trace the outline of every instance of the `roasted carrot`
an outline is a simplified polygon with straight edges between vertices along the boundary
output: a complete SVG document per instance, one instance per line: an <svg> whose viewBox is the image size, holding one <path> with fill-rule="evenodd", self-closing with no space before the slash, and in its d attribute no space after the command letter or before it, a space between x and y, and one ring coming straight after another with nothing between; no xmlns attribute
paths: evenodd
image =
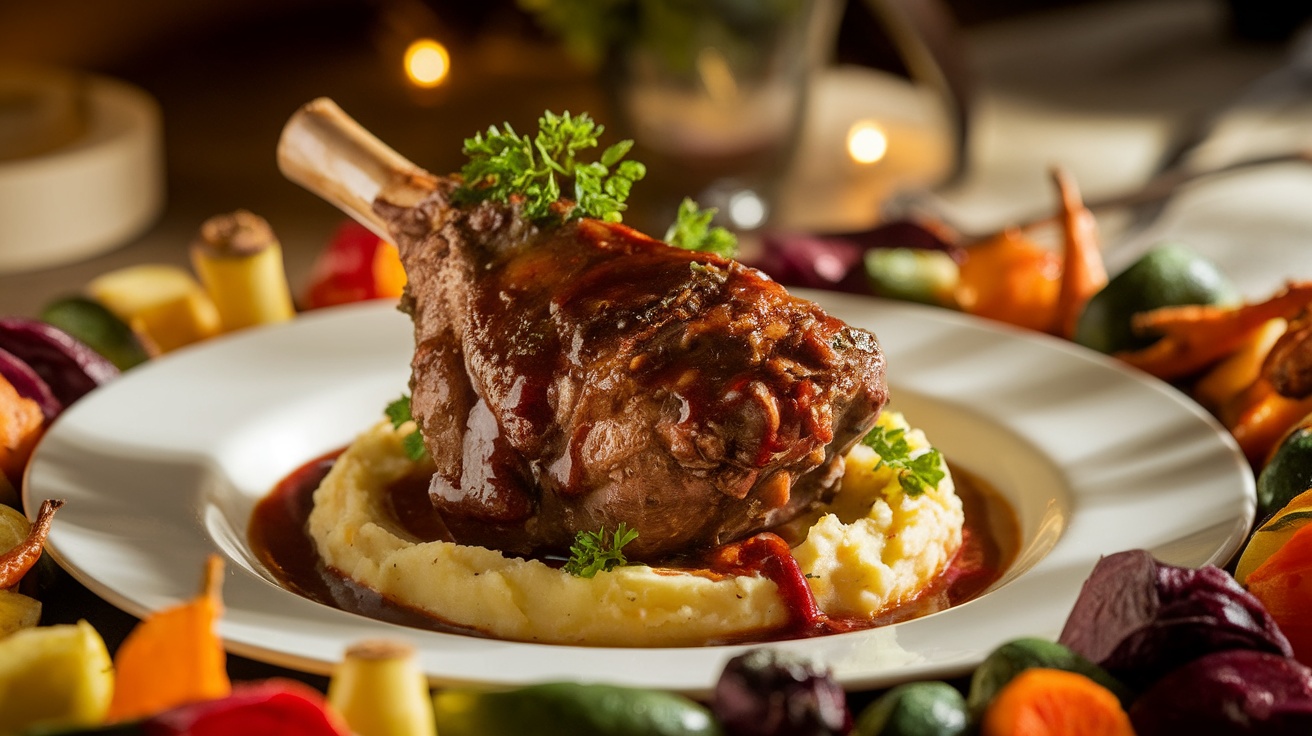
<svg viewBox="0 0 1312 736"><path fill-rule="evenodd" d="M38 403L19 394L16 388L0 375L0 475L4 475L8 482L16 486L31 453L45 426L44 415Z"/></svg>
<svg viewBox="0 0 1312 736"><path fill-rule="evenodd" d="M1020 229L1009 228L968 248L959 270L959 278L954 295L959 306L968 313L1043 332L1050 332L1054 329L1062 269L1059 255L1027 239Z"/></svg>
<svg viewBox="0 0 1312 736"><path fill-rule="evenodd" d="M1233 405L1223 411L1221 418L1254 468L1260 468L1287 431L1312 411L1312 398L1292 399L1280 395L1266 379L1258 379L1238 396Z"/></svg>
<svg viewBox="0 0 1312 736"><path fill-rule="evenodd" d="M205 568L202 592L193 600L148 616L126 638L115 656L116 686L107 717L111 722L147 716L182 704L225 697L231 693L231 684L226 671L224 649L215 627L223 609L220 594L223 570L222 560L216 555L210 555Z"/></svg>
<svg viewBox="0 0 1312 736"><path fill-rule="evenodd" d="M1117 358L1166 380L1176 379L1194 374L1237 350L1261 330L1269 320L1280 318L1291 320L1312 303L1312 282L1290 282L1278 293L1265 301L1233 307L1206 305L1191 305L1163 308L1135 315L1133 325L1136 331L1162 334L1161 339L1149 346L1137 351L1117 353Z"/></svg>
<svg viewBox="0 0 1312 736"><path fill-rule="evenodd" d="M1225 416L1232 416L1235 402L1242 393L1262 376L1263 368L1272 347L1286 330L1287 324L1286 319L1270 319L1232 353L1210 368L1194 383L1191 393L1194 399L1205 408L1225 421Z"/></svg>
<svg viewBox="0 0 1312 736"><path fill-rule="evenodd" d="M1305 525L1295 533L1247 577L1246 584L1250 592L1260 600L1290 642L1296 659L1306 665L1312 665L1312 622L1308 618L1307 612L1312 609L1312 525Z"/></svg>
<svg viewBox="0 0 1312 736"><path fill-rule="evenodd" d="M982 736L1135 736L1129 718L1114 694L1084 675L1056 669L1032 668L1019 674L999 692L985 712L981 729Z"/></svg>
<svg viewBox="0 0 1312 736"><path fill-rule="evenodd" d="M1090 210L1085 207L1073 177L1064 169L1055 166L1051 174L1058 189L1061 207L1060 216L1064 239L1062 273L1056 309L1055 334L1068 339L1073 339L1080 315L1088 301L1108 283L1108 276L1102 256L1095 218Z"/></svg>
<svg viewBox="0 0 1312 736"><path fill-rule="evenodd" d="M46 499L41 505L36 519L23 542L17 546L0 555L0 589L6 589L17 585L20 580L39 560L55 512L63 505L64 501Z"/></svg>

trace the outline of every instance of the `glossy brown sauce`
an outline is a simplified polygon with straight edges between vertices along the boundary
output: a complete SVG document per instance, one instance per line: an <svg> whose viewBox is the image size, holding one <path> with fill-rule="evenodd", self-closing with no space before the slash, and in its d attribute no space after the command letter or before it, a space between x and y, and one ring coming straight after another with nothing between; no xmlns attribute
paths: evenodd
<svg viewBox="0 0 1312 736"><path fill-rule="evenodd" d="M980 477L953 465L952 475L965 512L962 547L945 571L919 595L871 619L832 619L818 610L810 589L782 539L767 533L717 550L708 555L699 571L707 575L762 574L776 583L791 615L786 628L743 638L746 642L820 635L871 628L921 617L965 602L981 594L1007 570L1019 550L1019 527L1013 510L1005 500ZM388 598L347 578L325 565L306 529L314 493L339 453L335 452L310 461L284 478L255 508L247 534L257 556L285 588L317 602L371 618L407 626L484 637L481 632L451 624ZM417 539L432 540L448 537L440 519L430 511L427 477L413 477L393 485L391 512L400 526ZM549 565L564 561L547 559Z"/></svg>

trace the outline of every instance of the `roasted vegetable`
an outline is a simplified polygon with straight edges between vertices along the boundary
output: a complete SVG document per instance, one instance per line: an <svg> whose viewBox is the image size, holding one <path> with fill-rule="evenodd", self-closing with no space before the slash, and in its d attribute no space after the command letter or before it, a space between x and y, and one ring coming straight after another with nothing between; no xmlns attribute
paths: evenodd
<svg viewBox="0 0 1312 736"><path fill-rule="evenodd" d="M36 403L46 421L51 420L62 411L63 405L55 396L47 383L31 366L8 351L0 347L0 377L7 381L19 395Z"/></svg>
<svg viewBox="0 0 1312 736"><path fill-rule="evenodd" d="M42 609L42 605L40 601L23 594L10 590L0 589L0 639L19 630L34 627L39 623Z"/></svg>
<svg viewBox="0 0 1312 736"><path fill-rule="evenodd" d="M181 704L226 697L231 691L231 684L227 675L223 645L215 629L221 612L220 589L223 571L221 559L212 554L207 560L201 594L193 600L151 614L133 629L115 654L114 665L117 671L117 684L109 711L110 720L123 720L143 717Z"/></svg>
<svg viewBox="0 0 1312 736"><path fill-rule="evenodd" d="M1269 459L1262 466L1257 482L1258 518L1265 518L1288 505L1293 498L1312 488L1312 416L1306 416L1291 427L1276 446Z"/></svg>
<svg viewBox="0 0 1312 736"><path fill-rule="evenodd" d="M220 331L220 318L215 304L190 272L180 267L162 264L139 264L104 273L89 282L86 288L88 294L130 326L134 332L147 341L150 350L162 353L214 336Z"/></svg>
<svg viewBox="0 0 1312 736"><path fill-rule="evenodd" d="M889 690L863 710L856 720L855 736L959 736L968 732L970 723L965 699L957 689L941 681L926 681L902 684Z"/></svg>
<svg viewBox="0 0 1312 736"><path fill-rule="evenodd" d="M142 732L154 736L313 736L349 736L349 730L326 704L322 695L307 685L287 679L273 678L236 685L230 694L221 698L188 703L151 716L142 723Z"/></svg>
<svg viewBox="0 0 1312 736"><path fill-rule="evenodd" d="M149 360L151 356L145 345L129 325L99 302L83 296L69 296L52 301L40 313L40 319L65 331L108 359L120 370L127 370Z"/></svg>
<svg viewBox="0 0 1312 736"><path fill-rule="evenodd" d="M955 303L953 294L959 279L959 266L947 252L924 249L900 248L885 248L867 251L864 256L864 265L872 293L877 296L954 308Z"/></svg>
<svg viewBox="0 0 1312 736"><path fill-rule="evenodd" d="M1312 670L1290 659L1269 653L1246 650L1230 650L1201 657L1166 675L1136 701L1129 711L1137 736L1225 735L1304 736L1312 732Z"/></svg>
<svg viewBox="0 0 1312 736"><path fill-rule="evenodd" d="M94 628L84 620L74 624L26 628L0 639L0 733L10 734L40 727L50 729L97 725L104 719L114 685L114 673L109 654L103 641Z"/></svg>
<svg viewBox="0 0 1312 736"><path fill-rule="evenodd" d="M1248 590L1264 605L1290 642L1295 657L1306 665L1312 665L1312 620L1308 619L1312 611L1312 529L1305 522L1294 534L1247 577Z"/></svg>
<svg viewBox="0 0 1312 736"><path fill-rule="evenodd" d="M972 718L978 721L998 693L1019 674L1032 668L1058 669L1077 673L1088 677L1113 693L1124 702L1129 702L1129 694L1124 686L1102 668L1062 644L1038 638L1022 638L1005 643L991 652L973 673L967 701Z"/></svg>
<svg viewBox="0 0 1312 736"><path fill-rule="evenodd" d="M296 315L284 269L281 246L267 220L246 210L239 210L232 213L215 216L205 221L190 249L193 268L217 309L222 331L230 331L252 326L288 320Z"/></svg>
<svg viewBox="0 0 1312 736"><path fill-rule="evenodd" d="M942 229L913 220L896 220L879 225L869 230L829 235L817 235L794 233L772 233L764 235L761 255L752 264L785 285L829 289L859 293L869 293L871 286L865 267L867 257L884 250L901 249L946 253L955 264L961 262L963 250L956 242L956 236Z"/></svg>
<svg viewBox="0 0 1312 736"><path fill-rule="evenodd" d="M673 693L609 685L561 682L536 685L508 691L494 691L458 688L439 691L433 698L437 729L440 736L519 736L524 733L539 736L575 736L582 733L591 736L714 736L722 733L709 711L690 699Z"/></svg>
<svg viewBox="0 0 1312 736"><path fill-rule="evenodd" d="M1058 641L1104 668L1136 692L1142 690L1167 672L1208 653L1230 649L1251 649L1287 656L1291 654L1290 645L1262 604L1245 590L1227 573L1213 565L1194 569L1160 563L1144 550L1131 550L1102 558L1086 581Z"/></svg>
<svg viewBox="0 0 1312 736"><path fill-rule="evenodd" d="M1063 233L1062 275L1056 309L1055 334L1068 340L1074 336L1079 318L1090 299L1108 284L1108 276L1104 263L1095 219L1091 211L1084 205L1073 176L1063 168L1055 168L1052 173L1061 204L1059 216Z"/></svg>
<svg viewBox="0 0 1312 736"><path fill-rule="evenodd" d="M1033 668L1022 672L1001 690L985 712L980 731L981 736L1135 736L1129 717L1114 694L1083 675L1063 670Z"/></svg>
<svg viewBox="0 0 1312 736"><path fill-rule="evenodd" d="M16 487L29 458L45 426L44 416L37 403L20 395L8 381L0 376L0 478L4 478L7 489ZM18 499L0 498L4 502L16 503Z"/></svg>
<svg viewBox="0 0 1312 736"><path fill-rule="evenodd" d="M55 513L63 504L63 500L51 500L47 499L40 505L36 521L31 525L25 538L17 545L0 554L0 588L9 588L15 586L39 560Z"/></svg>
<svg viewBox="0 0 1312 736"><path fill-rule="evenodd" d="M1042 332L1053 332L1058 321L1057 306L1061 286L1062 264L1058 255L1031 240L1018 229L1009 228L969 248L961 265L955 297L961 309L971 314Z"/></svg>
<svg viewBox="0 0 1312 736"><path fill-rule="evenodd" d="M41 377L62 405L67 406L96 387L116 377L120 372L111 362L88 346L59 329L44 322L16 317L0 317L0 347L24 362Z"/></svg>
<svg viewBox="0 0 1312 736"><path fill-rule="evenodd" d="M328 687L328 701L343 718L353 734L360 736L435 736L435 716L426 678L417 663L413 647L394 641L378 640L358 643L348 648L342 661L335 669Z"/></svg>
<svg viewBox="0 0 1312 736"><path fill-rule="evenodd" d="M308 284L301 301L301 307L307 310L374 299L398 298L406 282L406 276L395 247L354 221L348 221L340 226L326 247L313 264Z"/></svg>
<svg viewBox="0 0 1312 736"><path fill-rule="evenodd" d="M852 725L843 690L829 674L809 661L777 650L761 648L736 656L727 662L715 687L712 708L727 733L734 735L773 736L819 736L847 733Z"/></svg>
<svg viewBox="0 0 1312 736"><path fill-rule="evenodd" d="M1248 576L1268 559L1290 539L1298 530L1312 522L1312 490L1308 490L1295 497L1260 527L1249 539L1235 568L1235 578L1242 585L1246 585Z"/></svg>

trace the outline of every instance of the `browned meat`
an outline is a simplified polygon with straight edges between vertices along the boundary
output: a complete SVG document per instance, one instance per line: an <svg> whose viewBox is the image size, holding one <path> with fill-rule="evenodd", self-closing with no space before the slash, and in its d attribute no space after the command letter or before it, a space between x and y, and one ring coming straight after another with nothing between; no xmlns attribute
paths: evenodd
<svg viewBox="0 0 1312 736"><path fill-rule="evenodd" d="M448 204L453 183L439 180L436 191L413 208L376 201L375 210L389 224L410 280L402 305L415 321L416 345L411 377L412 408L437 467L429 492L456 540L518 553L566 551L580 530L614 529L621 521L640 532L625 553L649 559L733 540L789 520L830 493L842 468L842 454L871 428L886 398L883 358L873 334L846 325L757 272L727 259L673 248L626 227L585 219L541 231L517 216L512 207L488 203L462 209Z"/></svg>

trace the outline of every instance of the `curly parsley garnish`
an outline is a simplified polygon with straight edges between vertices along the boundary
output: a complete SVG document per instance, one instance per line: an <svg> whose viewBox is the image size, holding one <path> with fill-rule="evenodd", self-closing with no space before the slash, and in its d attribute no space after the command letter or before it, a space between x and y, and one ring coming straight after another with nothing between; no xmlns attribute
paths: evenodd
<svg viewBox="0 0 1312 736"><path fill-rule="evenodd" d="M570 548L571 556L569 560L564 566L564 571L577 577L592 578L599 572L606 571L628 564L621 549L639 536L637 530L630 529L622 521L611 535L609 543L604 529L593 532L580 532L576 535L575 542Z"/></svg>
<svg viewBox="0 0 1312 736"><path fill-rule="evenodd" d="M664 238L665 242L671 245L688 250L707 252L729 258L736 257L738 241L735 235L723 227L711 227L711 221L717 212L715 208L702 209L692 198L684 198L678 207L676 220L667 231Z"/></svg>
<svg viewBox="0 0 1312 736"><path fill-rule="evenodd" d="M931 448L913 457L911 449L904 436L905 430L901 428L887 429L877 425L861 442L874 449L881 459L881 464L885 464L896 472L898 480L904 492L913 497L936 487L945 475L942 465L942 455L937 449Z"/></svg>
<svg viewBox="0 0 1312 736"><path fill-rule="evenodd" d="M411 397L404 393L401 397L388 404L385 409L385 413L394 428L398 429L404 424L413 420L411 413ZM402 438L403 447L408 458L414 461L421 460L427 452L420 431L416 428Z"/></svg>
<svg viewBox="0 0 1312 736"><path fill-rule="evenodd" d="M539 129L535 137L521 136L507 123L502 130L495 126L464 141L464 151L471 159L461 170L464 184L457 192L457 198L466 202L489 200L508 202L514 194L523 198L522 212L529 220L573 219L586 216L610 222L619 222L633 183L645 177L646 167L635 161L621 161L633 146L632 140L624 140L605 149L598 161L584 162L575 158L584 150L596 147L604 127L596 123L586 113L574 116L567 112L559 115L548 111L539 120ZM575 207L563 216L554 207L566 187L572 184Z"/></svg>

